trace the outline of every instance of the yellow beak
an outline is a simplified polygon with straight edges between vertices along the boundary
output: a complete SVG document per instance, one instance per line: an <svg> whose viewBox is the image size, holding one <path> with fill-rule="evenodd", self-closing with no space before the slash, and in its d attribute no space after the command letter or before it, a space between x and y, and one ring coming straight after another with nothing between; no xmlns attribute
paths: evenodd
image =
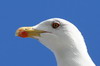
<svg viewBox="0 0 100 66"><path fill-rule="evenodd" d="M23 38L32 37L37 36L35 37L40 37L40 34L43 33L47 33L47 31L39 30L33 29L33 27L23 27L19 28L16 32L16 36L23 37Z"/></svg>

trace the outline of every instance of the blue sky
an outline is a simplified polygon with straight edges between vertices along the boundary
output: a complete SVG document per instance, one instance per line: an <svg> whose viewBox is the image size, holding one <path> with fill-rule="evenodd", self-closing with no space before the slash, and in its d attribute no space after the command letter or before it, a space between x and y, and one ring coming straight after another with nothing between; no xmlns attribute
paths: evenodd
<svg viewBox="0 0 100 66"><path fill-rule="evenodd" d="M47 19L55 17L63 18L71 22L77 26L82 33L85 39L88 49L90 55L93 60L97 66L100 66L100 47L100 25L100 1L98 0L0 0L0 38L0 66L55 66L57 65L53 54L50 50L45 47L35 39L28 38L24 38L16 37L15 34L16 29L23 26L31 26L35 25L44 20Z"/></svg>

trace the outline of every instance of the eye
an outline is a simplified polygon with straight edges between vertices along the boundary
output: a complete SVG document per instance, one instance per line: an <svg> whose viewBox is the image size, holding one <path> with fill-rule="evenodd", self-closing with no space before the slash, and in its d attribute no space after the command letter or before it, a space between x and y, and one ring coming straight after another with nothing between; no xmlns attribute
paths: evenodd
<svg viewBox="0 0 100 66"><path fill-rule="evenodd" d="M52 22L52 27L55 29L59 27L60 25L60 23L58 22L54 22L53 24Z"/></svg>

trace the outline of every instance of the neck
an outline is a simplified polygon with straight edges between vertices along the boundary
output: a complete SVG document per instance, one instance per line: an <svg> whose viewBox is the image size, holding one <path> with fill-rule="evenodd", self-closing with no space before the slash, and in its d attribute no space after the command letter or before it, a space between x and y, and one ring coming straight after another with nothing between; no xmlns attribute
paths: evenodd
<svg viewBox="0 0 100 66"><path fill-rule="evenodd" d="M58 66L95 66L93 62L87 52L81 52L78 50L72 47L71 46L69 50L69 48L63 49L61 49L54 51L54 54L56 58Z"/></svg>
<svg viewBox="0 0 100 66"><path fill-rule="evenodd" d="M88 53L87 50L84 39L83 38L82 36L80 40L80 36L79 39L76 35L77 39L73 37L69 36L69 39L67 35L67 38L61 41L60 45L61 45L59 48L53 51L55 55L57 62L58 66L95 66Z"/></svg>
<svg viewBox="0 0 100 66"><path fill-rule="evenodd" d="M81 38L80 40L80 38L77 40L73 38L68 38L68 35L66 39L66 36L65 39L61 40L61 38L57 38L59 37L55 38L49 39L51 40L46 39L43 41L44 40L40 41L53 52L56 58L57 62L58 65L56 66L95 66L90 57L88 54L87 49L85 45L85 43L83 39ZM49 37L51 38L51 36ZM59 41L61 42L58 42ZM54 43L55 42L57 43Z"/></svg>

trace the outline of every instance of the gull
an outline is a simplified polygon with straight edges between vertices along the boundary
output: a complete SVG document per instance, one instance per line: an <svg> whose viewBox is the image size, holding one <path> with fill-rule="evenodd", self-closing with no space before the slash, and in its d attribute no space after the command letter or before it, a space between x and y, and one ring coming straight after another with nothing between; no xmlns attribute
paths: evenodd
<svg viewBox="0 0 100 66"><path fill-rule="evenodd" d="M70 22L64 19L58 18L53 18L45 20L34 26L28 27L22 27L18 28L16 32L16 36L18 36L24 38L32 38L37 39L45 46L51 50L54 54L57 62L57 66L96 66L89 55L88 52L85 42L85 41L81 33L75 25L74 25Z"/></svg>

